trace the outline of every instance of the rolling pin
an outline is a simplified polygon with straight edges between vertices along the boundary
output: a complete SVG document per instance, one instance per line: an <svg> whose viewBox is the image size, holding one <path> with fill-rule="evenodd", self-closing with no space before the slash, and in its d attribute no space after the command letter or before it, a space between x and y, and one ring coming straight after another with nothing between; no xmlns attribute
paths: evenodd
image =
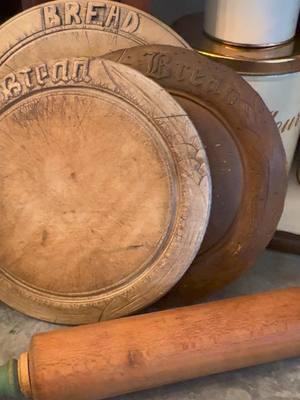
<svg viewBox="0 0 300 400"><path fill-rule="evenodd" d="M86 326L39 334L33 337L28 353L22 354L18 361L11 361L0 371L0 395L18 399L25 397L37 400L97 400L207 375L233 370L300 355L300 289L290 289L244 297L133 317Z"/></svg>

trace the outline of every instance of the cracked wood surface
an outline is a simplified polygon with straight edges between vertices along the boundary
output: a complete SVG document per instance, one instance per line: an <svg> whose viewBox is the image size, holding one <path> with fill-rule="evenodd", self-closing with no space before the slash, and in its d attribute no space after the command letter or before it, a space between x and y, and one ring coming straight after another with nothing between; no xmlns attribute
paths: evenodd
<svg viewBox="0 0 300 400"><path fill-rule="evenodd" d="M0 298L17 309L35 317L58 323L78 324L119 317L136 311L152 303L166 293L181 277L190 265L200 246L208 223L211 186L207 158L196 130L184 111L170 95L154 82L132 69L109 61L85 58L67 58L16 70L3 79L0 100L0 213L2 221L0 229Z"/></svg>

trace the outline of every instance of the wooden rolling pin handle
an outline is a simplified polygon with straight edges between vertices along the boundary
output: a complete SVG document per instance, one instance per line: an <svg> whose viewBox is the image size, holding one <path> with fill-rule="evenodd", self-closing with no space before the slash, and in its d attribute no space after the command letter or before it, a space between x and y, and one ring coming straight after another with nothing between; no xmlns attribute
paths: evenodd
<svg viewBox="0 0 300 400"><path fill-rule="evenodd" d="M11 360L5 365L0 368L0 398L8 399L22 399L23 397L19 383L18 376L18 360Z"/></svg>
<svg viewBox="0 0 300 400"><path fill-rule="evenodd" d="M33 400L97 400L206 375L223 372L300 355L300 289L290 289L258 295L239 298L134 317L66 330L61 330L34 336L29 351L29 363L24 362L21 371L20 383L23 393L31 393Z"/></svg>

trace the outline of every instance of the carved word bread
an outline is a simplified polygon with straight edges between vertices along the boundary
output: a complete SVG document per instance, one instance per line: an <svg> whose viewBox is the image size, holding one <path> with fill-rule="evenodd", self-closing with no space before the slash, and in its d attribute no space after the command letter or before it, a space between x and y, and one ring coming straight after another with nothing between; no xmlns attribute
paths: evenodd
<svg viewBox="0 0 300 400"><path fill-rule="evenodd" d="M0 27L0 64L4 64L6 74L19 68L25 64L29 65L44 63L51 59L58 59L68 57L90 57L99 56L111 51L151 43L167 44L182 47L189 47L187 43L170 28L150 15L134 8L120 3L107 1L89 1L85 0L73 1L61 1L45 3L27 10L13 18Z"/></svg>
<svg viewBox="0 0 300 400"><path fill-rule="evenodd" d="M216 291L237 277L254 263L256 259L270 241L276 229L283 207L287 181L286 167L284 151L279 135L271 115L260 98L252 88L230 69L209 60L193 51L166 46L151 45L119 51L104 57L133 67L160 84L171 93L186 111L195 125L205 146L211 169L213 188L212 212L206 236L198 256L191 267L181 281L159 305L163 306L183 305L198 301L203 297Z"/></svg>
<svg viewBox="0 0 300 400"><path fill-rule="evenodd" d="M66 1L61 8L54 4L49 4L43 7L42 16L45 29L63 26L80 26L84 24L87 25L98 25L103 28L114 29L118 29L118 31L128 33L133 33L138 30L140 23L140 17L137 10L129 10L126 15L125 18L121 19L121 7L118 5L111 5L110 7L104 2L88 2L85 11L79 2L72 2ZM105 15L104 11L108 11Z"/></svg>
<svg viewBox="0 0 300 400"><path fill-rule="evenodd" d="M196 130L185 112L163 88L134 70L122 65L100 59L69 58L62 60L27 66L15 71L0 81L0 284L0 300L29 315L56 323L79 324L119 317L137 311L161 297L182 277L198 251L207 227L211 198L211 182L205 152Z"/></svg>

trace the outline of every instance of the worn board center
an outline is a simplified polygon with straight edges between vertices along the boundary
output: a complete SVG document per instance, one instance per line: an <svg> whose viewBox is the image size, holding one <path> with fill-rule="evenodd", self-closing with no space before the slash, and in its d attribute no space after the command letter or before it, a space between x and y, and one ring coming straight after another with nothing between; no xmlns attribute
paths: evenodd
<svg viewBox="0 0 300 400"><path fill-rule="evenodd" d="M85 93L81 90L50 92L24 101L2 115L0 121L0 214L2 223L0 229L0 262L4 271L15 274L27 284L55 293L80 293L103 290L126 279L144 266L158 249L167 232L170 222L172 196L167 166L162 158L163 148L152 137L153 125L141 116L137 117L133 107L122 105L121 101L106 94Z"/></svg>

